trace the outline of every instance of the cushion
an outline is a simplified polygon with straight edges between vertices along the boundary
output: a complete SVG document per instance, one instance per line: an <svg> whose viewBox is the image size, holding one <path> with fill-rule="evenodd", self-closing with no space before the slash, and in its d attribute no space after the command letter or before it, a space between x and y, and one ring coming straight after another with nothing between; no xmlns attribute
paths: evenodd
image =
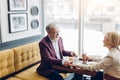
<svg viewBox="0 0 120 80"><path fill-rule="evenodd" d="M40 75L36 72L36 68L40 65L38 64L26 70L19 73L15 75L15 77L25 80L49 80L45 77Z"/></svg>
<svg viewBox="0 0 120 80"><path fill-rule="evenodd" d="M41 60L41 58L39 52L38 42L35 42L31 43L24 45L13 48L15 55L14 53L15 57L15 70L18 71L26 67L27 67L32 64Z"/></svg>
<svg viewBox="0 0 120 80"><path fill-rule="evenodd" d="M43 76L38 74L36 71L37 67L41 64L38 64L34 66L20 73L19 73L16 75L14 76L16 77L27 80L49 80L47 78ZM71 73L60 73L60 74L64 79L68 77Z"/></svg>
<svg viewBox="0 0 120 80"><path fill-rule="evenodd" d="M11 77L5 80L23 80L15 77Z"/></svg>
<svg viewBox="0 0 120 80"><path fill-rule="evenodd" d="M14 60L14 53L12 49L8 49L6 50L0 51L0 78L8 75L9 74L13 73L14 71L15 73Z"/></svg>

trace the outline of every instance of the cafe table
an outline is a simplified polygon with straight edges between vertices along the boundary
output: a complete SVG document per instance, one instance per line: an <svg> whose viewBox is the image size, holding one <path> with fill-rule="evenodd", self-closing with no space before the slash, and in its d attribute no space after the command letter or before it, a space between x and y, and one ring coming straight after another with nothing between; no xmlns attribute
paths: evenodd
<svg viewBox="0 0 120 80"><path fill-rule="evenodd" d="M73 73L72 72L79 74L84 74L92 76L95 76L96 72L97 71L91 71L79 69L80 68L67 67L59 65L53 65L53 68L57 70L61 70L69 72ZM87 65L87 64L86 63L86 65Z"/></svg>

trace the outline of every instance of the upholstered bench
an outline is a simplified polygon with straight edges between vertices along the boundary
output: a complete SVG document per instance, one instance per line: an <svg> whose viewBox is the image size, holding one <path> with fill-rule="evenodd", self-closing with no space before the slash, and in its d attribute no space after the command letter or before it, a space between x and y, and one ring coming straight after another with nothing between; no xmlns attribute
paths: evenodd
<svg viewBox="0 0 120 80"><path fill-rule="evenodd" d="M38 44L38 42L34 42L32 43L31 43L20 46L10 49L4 50L5 51L0 51L0 79L13 80L48 80L47 78L38 74L37 75L36 69L40 64L41 57L40 56ZM61 73L61 75L65 78L69 76L71 74L69 73Z"/></svg>

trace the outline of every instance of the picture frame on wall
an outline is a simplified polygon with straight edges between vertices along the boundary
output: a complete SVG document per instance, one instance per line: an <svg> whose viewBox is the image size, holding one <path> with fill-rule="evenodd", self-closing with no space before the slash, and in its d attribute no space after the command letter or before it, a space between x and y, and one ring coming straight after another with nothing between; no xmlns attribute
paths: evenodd
<svg viewBox="0 0 120 80"><path fill-rule="evenodd" d="M27 0L8 0L8 11L18 11L22 10L23 11L27 10Z"/></svg>
<svg viewBox="0 0 120 80"><path fill-rule="evenodd" d="M10 13L12 14L8 14L9 30L9 33L20 32L20 31L24 31L28 29L27 15L27 13Z"/></svg>

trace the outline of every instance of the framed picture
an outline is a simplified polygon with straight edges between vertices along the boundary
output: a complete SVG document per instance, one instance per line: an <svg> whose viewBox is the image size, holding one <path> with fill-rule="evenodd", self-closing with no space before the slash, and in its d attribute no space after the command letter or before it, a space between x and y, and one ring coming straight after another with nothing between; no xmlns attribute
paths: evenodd
<svg viewBox="0 0 120 80"><path fill-rule="evenodd" d="M27 18L27 13L10 13L12 14L8 14L9 26L9 33L17 32L20 31L27 30L28 29Z"/></svg>
<svg viewBox="0 0 120 80"><path fill-rule="evenodd" d="M27 10L27 0L8 0L8 11L11 11L22 10L22 11Z"/></svg>

